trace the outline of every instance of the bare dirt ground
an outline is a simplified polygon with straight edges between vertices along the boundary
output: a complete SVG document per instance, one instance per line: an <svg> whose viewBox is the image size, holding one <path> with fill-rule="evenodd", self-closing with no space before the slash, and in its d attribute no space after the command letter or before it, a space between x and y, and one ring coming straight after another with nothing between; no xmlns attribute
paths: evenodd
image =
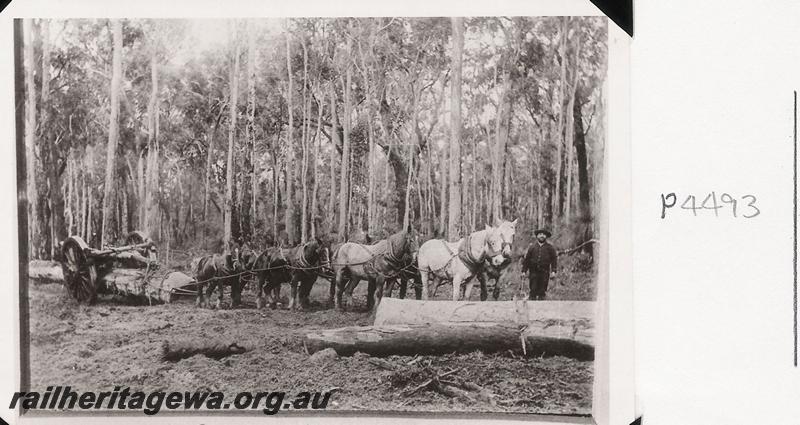
<svg viewBox="0 0 800 425"><path fill-rule="evenodd" d="M222 391L229 398L239 391L285 391L290 395L302 391L324 391L336 388L328 409L457 412L501 412L587 415L591 413L593 362L584 362L562 357L523 358L510 352L488 355L477 352L461 355L409 357L393 356L385 359L401 368L390 371L371 362L369 356L340 357L324 363L311 364L302 344L302 336L310 330L372 324L373 316L364 312L366 283L356 289L356 311L338 312L326 306L328 281L319 280L311 293L312 311L299 312L277 309L256 310L253 295L247 291L243 294L243 308L216 310L196 308L191 298L167 305L144 306L130 305L119 299L102 297L96 306L83 306L68 297L60 284L29 284L30 310L31 387L35 390L51 385L69 385L76 390L111 391L115 386L130 387L132 391ZM199 355L173 363L160 361L162 342L181 338L219 340L238 343L249 348L246 353L216 360ZM451 376L479 385L494 394L496 403L470 402L425 390L409 395L403 393L425 381L416 371L448 372L456 370ZM594 299L593 291L585 288L591 284L589 277L572 274L553 284L551 299ZM441 287L436 298L449 299L449 286ZM505 291L500 299L510 299L511 291ZM283 296L289 292L285 284ZM471 297L477 299L477 290Z"/></svg>

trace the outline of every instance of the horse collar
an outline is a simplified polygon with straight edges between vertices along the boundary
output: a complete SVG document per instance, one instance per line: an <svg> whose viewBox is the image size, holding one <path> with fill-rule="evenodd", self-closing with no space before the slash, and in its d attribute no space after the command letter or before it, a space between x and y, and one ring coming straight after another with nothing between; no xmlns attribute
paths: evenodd
<svg viewBox="0 0 800 425"><path fill-rule="evenodd" d="M484 252L481 253L481 258L476 259L471 251L471 242L472 234L469 234L464 240L459 250L459 256L461 259L469 269L474 270L482 264L484 257Z"/></svg>
<svg viewBox="0 0 800 425"><path fill-rule="evenodd" d="M396 264L400 262L397 258L394 252L393 245L391 239L387 239L387 245L388 245L387 249L388 253L385 257L388 263L393 264L391 263Z"/></svg>
<svg viewBox="0 0 800 425"><path fill-rule="evenodd" d="M308 243L308 242L305 244L301 245L298 249L297 257L299 266L304 267L309 267L310 265L306 258L305 257L305 249Z"/></svg>

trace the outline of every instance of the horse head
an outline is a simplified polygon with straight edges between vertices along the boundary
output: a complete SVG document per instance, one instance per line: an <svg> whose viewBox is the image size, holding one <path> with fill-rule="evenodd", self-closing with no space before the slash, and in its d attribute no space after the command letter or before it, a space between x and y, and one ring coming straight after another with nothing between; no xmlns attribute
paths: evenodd
<svg viewBox="0 0 800 425"><path fill-rule="evenodd" d="M485 229L486 234L484 242L484 252L491 265L498 267L506 260L506 256L503 254L506 247L506 241L504 240L502 232L497 228L487 225Z"/></svg>
<svg viewBox="0 0 800 425"><path fill-rule="evenodd" d="M232 274L238 273L244 270L243 263L241 257L240 258L241 251L238 247L234 247L232 250L226 251L223 255L225 266L230 272Z"/></svg>
<svg viewBox="0 0 800 425"><path fill-rule="evenodd" d="M408 226L408 228L401 232L402 238L402 253L407 254L415 258L420 246L419 241L419 236L412 226Z"/></svg>
<svg viewBox="0 0 800 425"><path fill-rule="evenodd" d="M318 238L311 239L303 245L303 256L306 262L311 265L324 261L325 257L325 249L323 246L323 242Z"/></svg>
<svg viewBox="0 0 800 425"><path fill-rule="evenodd" d="M242 268L245 270L253 270L256 266L259 256L258 252L246 246L239 250L238 258Z"/></svg>
<svg viewBox="0 0 800 425"><path fill-rule="evenodd" d="M324 238L316 237L318 257L320 261L320 265L324 268L329 268L331 263L331 250L332 240L328 237Z"/></svg>
<svg viewBox="0 0 800 425"><path fill-rule="evenodd" d="M512 246L514 241L516 226L518 219L514 219L516 220L510 222L503 220L498 220L494 227L499 233L502 240L502 247L503 254L506 258L510 258L512 254Z"/></svg>

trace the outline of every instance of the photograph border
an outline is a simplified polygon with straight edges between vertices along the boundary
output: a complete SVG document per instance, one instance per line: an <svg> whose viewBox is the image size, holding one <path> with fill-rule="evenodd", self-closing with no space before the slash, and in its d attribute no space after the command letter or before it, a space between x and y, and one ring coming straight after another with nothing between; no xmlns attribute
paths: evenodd
<svg viewBox="0 0 800 425"><path fill-rule="evenodd" d="M409 419L482 419L539 421L558 423L619 423L612 419L629 416L618 412L616 395L631 399L630 403L621 401L622 411L633 405L633 369L632 356L619 356L619 348L632 354L632 302L630 280L630 125L630 37L608 19L608 61L606 87L606 139L604 147L604 175L600 225L602 237L597 285L597 313L592 416L523 414L519 413L477 413L362 411L328 411L317 414L310 412L281 412L280 418L292 419L345 418L358 419L374 416ZM18 268L17 297L12 298L17 320L10 324L16 328L16 342L19 349L14 362L18 379L14 380L22 391L29 389L30 369L27 262L27 202L25 190L25 154L23 133L18 131L16 135L16 170L17 214L13 221L18 242L16 254ZM475 13L475 2L466 4L464 16L521 14L527 16L600 16L599 11L587 1L544 1L510 8L511 14L504 7L481 2L486 13ZM142 10L150 9L149 17L135 12L133 5L103 9L107 17L202 18L205 13L212 13L214 18L243 16L237 7L226 8L223 14L208 11L220 6L210 2L198 2L178 15L166 12L159 16L152 12L164 6L146 2ZM47 1L13 4L4 11L0 27L10 27L11 18L32 16L31 12L49 10L34 16L52 18L86 17L80 11L99 2L81 0L64 7L37 9L36 5L52 3ZM107 411L90 414L29 411L24 418L91 418L110 416L137 419L145 416L135 413ZM259 412L228 412L211 414L174 411L163 411L158 417L173 419L177 417L204 417L211 421L224 418L262 416ZM23 123L24 84L21 74L15 73L15 124ZM402 11L423 13L392 13L397 16L436 16L418 2L416 6L401 6ZM264 16L254 12L255 2L241 2L251 9L243 15L250 17L312 16L314 14L296 15L281 13ZM354 3L359 11L372 11L377 6L361 1ZM341 16L365 16L392 15L382 12L361 14L348 13ZM583 13L555 13L557 9L576 8ZM21 43L12 50L21 59ZM14 19L14 33L22 27ZM462 15L449 9L445 15ZM179 3L169 7L175 9L181 7ZM340 14L348 8L337 8ZM14 66L22 68L19 59ZM542 5L544 13L537 10ZM611 379L619 375L623 379Z"/></svg>

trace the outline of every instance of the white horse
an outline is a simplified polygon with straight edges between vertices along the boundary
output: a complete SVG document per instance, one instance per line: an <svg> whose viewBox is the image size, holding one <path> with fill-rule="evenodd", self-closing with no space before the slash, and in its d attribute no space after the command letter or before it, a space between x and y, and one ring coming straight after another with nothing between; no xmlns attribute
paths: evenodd
<svg viewBox="0 0 800 425"><path fill-rule="evenodd" d="M464 297L469 300L473 284L473 278L482 271L484 260L496 267L500 267L511 254L511 247L515 233L516 219L512 222L505 221L496 227L488 226L483 230L475 232L455 242L450 242L440 239L433 239L426 242L420 247L418 254L418 267L423 288L422 297L424 301L433 295L442 281L453 281L453 294L452 298L455 302L460 299L461 291L461 283L465 284ZM431 288L429 277L431 277L434 284Z"/></svg>

